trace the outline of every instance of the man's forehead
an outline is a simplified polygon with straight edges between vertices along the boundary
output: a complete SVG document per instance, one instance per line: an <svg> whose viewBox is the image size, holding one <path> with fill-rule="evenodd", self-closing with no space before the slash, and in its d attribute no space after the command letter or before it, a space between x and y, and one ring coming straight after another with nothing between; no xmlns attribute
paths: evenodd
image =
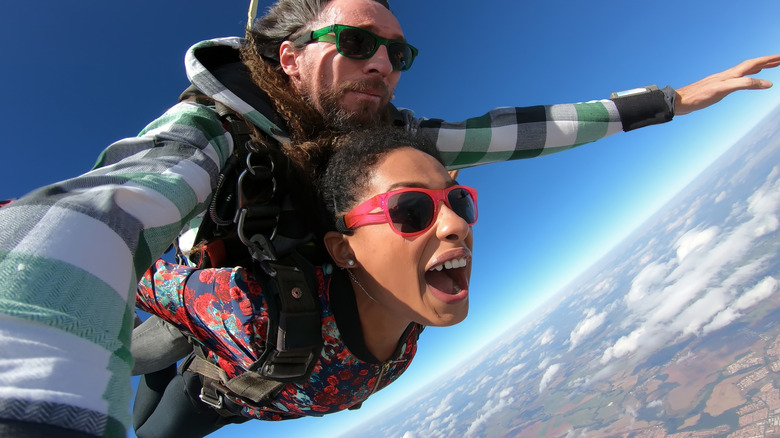
<svg viewBox="0 0 780 438"><path fill-rule="evenodd" d="M379 3L373 0L333 0L325 6L318 22L324 26L334 24L340 24L363 28L385 38L396 39L403 39L403 33L397 19L389 10Z"/></svg>

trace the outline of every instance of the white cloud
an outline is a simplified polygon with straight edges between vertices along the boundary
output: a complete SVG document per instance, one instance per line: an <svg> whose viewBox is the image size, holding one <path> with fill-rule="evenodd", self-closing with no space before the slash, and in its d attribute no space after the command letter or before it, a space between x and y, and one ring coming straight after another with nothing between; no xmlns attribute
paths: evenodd
<svg viewBox="0 0 780 438"><path fill-rule="evenodd" d="M724 327L729 324L740 316L740 313L735 310L731 308L727 308L717 314L707 325L703 327L703 332L708 333Z"/></svg>
<svg viewBox="0 0 780 438"><path fill-rule="evenodd" d="M685 222L689 229L678 233L679 237L671 249L672 253L658 251L653 258L642 256L648 263L634 278L625 299L629 314L625 319L631 332L606 348L601 356L601 363L605 364L614 359L628 356L635 352L650 351L686 334L700 335L724 326L742 315L744 310L766 298L779 288L777 279L768 276L752 288L749 283L770 268L771 255L760 259L750 259L751 254L765 236L780 229L780 222L776 214L780 207L780 180L776 179L780 172L774 172L746 203L738 203L733 206L731 215L721 228L701 223ZM689 208L688 213L697 210L698 206ZM725 226L737 222L730 227Z"/></svg>
<svg viewBox="0 0 780 438"><path fill-rule="evenodd" d="M544 391L553 377L559 370L561 366L560 364L553 364L546 370L541 379L539 386L539 391L540 393Z"/></svg>
<svg viewBox="0 0 780 438"><path fill-rule="evenodd" d="M717 227L711 227L702 231L692 230L686 233L677 241L676 246L677 257L680 262L686 258L689 254L706 245L714 239L718 232Z"/></svg>
<svg viewBox="0 0 780 438"><path fill-rule="evenodd" d="M726 326L741 316L743 311L749 308L772 295L778 288L778 281L774 278L770 276L765 278L754 287L737 298L733 305L719 312L702 330L703 333L708 333Z"/></svg>
<svg viewBox="0 0 780 438"><path fill-rule="evenodd" d="M507 371L507 374L513 374L523 369L526 365L525 363L519 363Z"/></svg>
<svg viewBox="0 0 780 438"><path fill-rule="evenodd" d="M447 394L435 408L429 411L428 418L433 419L437 418L443 415L452 409L450 403L456 393L457 392L451 392Z"/></svg>
<svg viewBox="0 0 780 438"><path fill-rule="evenodd" d="M510 396L513 391L501 391L497 400L495 399L488 399L480 410L479 414L466 431L465 433L465 437L476 436L480 436L484 435L479 431L485 423L494 415L513 403L514 402L514 398Z"/></svg>
<svg viewBox="0 0 780 438"><path fill-rule="evenodd" d="M659 407L663 405L663 401L659 399L656 399L647 404L647 407L650 408Z"/></svg>
<svg viewBox="0 0 780 438"><path fill-rule="evenodd" d="M640 341L646 333L646 327L640 327L629 334L618 339L613 346L607 348L602 356L601 361L602 363L606 363L615 358L620 358L633 352L640 346Z"/></svg>
<svg viewBox="0 0 780 438"><path fill-rule="evenodd" d="M551 327L550 327L537 338L537 343L540 345L546 345L550 343L554 340L555 332L555 330Z"/></svg>
<svg viewBox="0 0 780 438"><path fill-rule="evenodd" d="M607 312L605 311L597 314L589 313L587 318L579 322L570 334L570 338L569 339L571 344L569 350L573 349L582 339L584 339L605 323Z"/></svg>
<svg viewBox="0 0 780 438"><path fill-rule="evenodd" d="M640 301L654 290L660 287L669 271L669 266L658 263L649 263L637 274L632 282L631 287L626 297L627 302L632 303Z"/></svg>
<svg viewBox="0 0 780 438"><path fill-rule="evenodd" d="M753 288L740 296L735 303L735 307L740 310L746 309L771 296L778 288L778 280L770 276L766 277Z"/></svg>

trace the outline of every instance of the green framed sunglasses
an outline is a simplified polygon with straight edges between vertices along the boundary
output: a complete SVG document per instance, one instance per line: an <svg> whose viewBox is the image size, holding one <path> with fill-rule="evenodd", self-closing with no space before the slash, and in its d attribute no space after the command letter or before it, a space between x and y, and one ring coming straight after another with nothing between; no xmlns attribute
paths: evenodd
<svg viewBox="0 0 780 438"><path fill-rule="evenodd" d="M293 41L297 46L314 42L328 42L335 43L338 53L348 58L355 59L368 59L372 57L381 45L386 45L389 58L394 70L404 71L409 70L419 50L404 41L387 39L380 37L369 31L361 28L337 24L336 24L306 33ZM329 34L334 34L334 37Z"/></svg>

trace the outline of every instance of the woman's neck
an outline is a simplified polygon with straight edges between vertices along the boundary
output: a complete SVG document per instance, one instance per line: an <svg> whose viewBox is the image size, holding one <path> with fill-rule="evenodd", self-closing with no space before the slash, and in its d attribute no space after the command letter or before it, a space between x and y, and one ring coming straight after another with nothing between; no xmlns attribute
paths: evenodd
<svg viewBox="0 0 780 438"><path fill-rule="evenodd" d="M387 308L373 298L361 285L351 280L353 287L365 344L368 350L380 361L385 361L392 358L404 333L411 322L402 320L388 312Z"/></svg>

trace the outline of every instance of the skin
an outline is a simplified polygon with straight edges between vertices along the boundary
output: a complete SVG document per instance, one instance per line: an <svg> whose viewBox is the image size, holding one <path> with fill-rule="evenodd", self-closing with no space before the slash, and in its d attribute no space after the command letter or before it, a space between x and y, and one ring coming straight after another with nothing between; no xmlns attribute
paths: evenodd
<svg viewBox="0 0 780 438"><path fill-rule="evenodd" d="M384 109L390 100L401 75L401 71L394 71L390 62L386 46L380 46L371 58L364 60L356 60L339 55L335 43L317 42L308 44L297 52L291 42L284 42L280 48L280 63L284 72L289 76L292 86L299 92L310 97L318 110L326 114L333 111L323 106L323 94L336 90L336 105L347 114L375 114ZM335 24L342 24L366 29L384 38L405 40L400 24L391 12L373 0L333 0L323 10L318 20L310 26L312 30Z"/></svg>
<svg viewBox="0 0 780 438"><path fill-rule="evenodd" d="M411 322L432 326L448 326L461 322L468 314L468 280L470 276L473 238L470 226L442 202L439 212L432 227L421 235L409 238L396 234L387 223L361 226L351 236L333 232L325 235L325 244L337 265L351 270L365 290L353 282L362 327L367 347L379 360L387 360L393 353L403 332ZM362 202L378 194L403 187L417 187L440 189L456 184L442 165L429 155L411 148L400 148L386 155L373 171L367 191L361 198ZM431 274L426 273L433 267L453 259L466 259L466 266L441 275L456 277L458 293L443 293L430 284ZM352 266L348 266L349 259L357 262Z"/></svg>
<svg viewBox="0 0 780 438"><path fill-rule="evenodd" d="M678 89L675 104L675 115L683 115L707 107L718 102L731 93L738 90L757 89L766 89L772 86L771 81L745 76L759 73L764 69L777 67L780 63L780 54L755 58L744 61L736 66L722 72L714 74L692 84Z"/></svg>

